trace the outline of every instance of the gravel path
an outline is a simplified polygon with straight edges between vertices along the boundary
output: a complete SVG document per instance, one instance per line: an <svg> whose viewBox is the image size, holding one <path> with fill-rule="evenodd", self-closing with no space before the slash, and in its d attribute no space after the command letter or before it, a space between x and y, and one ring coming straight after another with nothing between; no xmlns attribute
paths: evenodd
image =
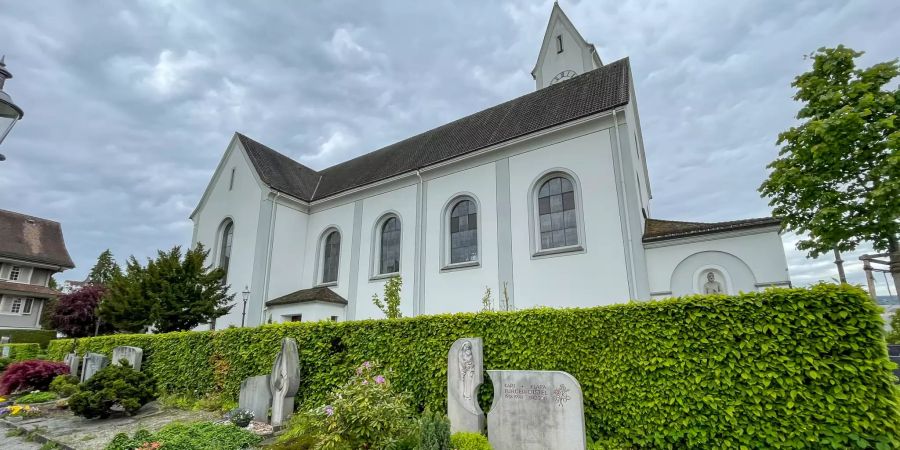
<svg viewBox="0 0 900 450"><path fill-rule="evenodd" d="M22 437L17 437L7 436L6 433L12 429L0 426L0 449L31 450L38 450L41 448L40 444L25 441Z"/></svg>

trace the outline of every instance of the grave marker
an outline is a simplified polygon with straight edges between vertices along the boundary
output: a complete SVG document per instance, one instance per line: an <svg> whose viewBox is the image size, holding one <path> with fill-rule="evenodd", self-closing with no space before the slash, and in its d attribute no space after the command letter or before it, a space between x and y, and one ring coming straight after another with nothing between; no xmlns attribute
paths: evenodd
<svg viewBox="0 0 900 450"><path fill-rule="evenodd" d="M275 360L270 380L270 386L272 394L272 409L271 426L276 427L282 426L292 413L294 408L294 398L299 388L300 377L299 372L299 354L296 342L293 338L282 338L281 349Z"/></svg>
<svg viewBox="0 0 900 450"><path fill-rule="evenodd" d="M254 413L254 421L266 423L268 420L268 411L272 401L272 395L270 387L270 375L261 375L247 378L241 383L239 397L239 408L250 410Z"/></svg>
<svg viewBox="0 0 900 450"><path fill-rule="evenodd" d="M96 353L87 353L83 359L83 367L81 379L82 383L87 381L97 373L100 370L106 367L109 363L109 359L104 355Z"/></svg>
<svg viewBox="0 0 900 450"><path fill-rule="evenodd" d="M129 346L118 346L113 349L112 356L112 365L119 365L120 359L125 359L131 366L134 370L139 371L141 369L143 352L142 348Z"/></svg>
<svg viewBox="0 0 900 450"><path fill-rule="evenodd" d="M478 403L478 388L483 382L483 343L481 338L463 338L454 342L448 354L447 380L448 410L447 414L450 424L452 433L465 432L482 433L485 425L485 416Z"/></svg>

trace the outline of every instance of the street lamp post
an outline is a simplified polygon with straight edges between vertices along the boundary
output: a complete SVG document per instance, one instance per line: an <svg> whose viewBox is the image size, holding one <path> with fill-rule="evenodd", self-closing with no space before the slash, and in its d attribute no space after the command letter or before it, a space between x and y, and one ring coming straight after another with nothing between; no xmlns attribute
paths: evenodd
<svg viewBox="0 0 900 450"><path fill-rule="evenodd" d="M244 327L245 325L246 308L250 293L249 287L245 285L245 289L242 293L243 299L243 304L242 321L241 326Z"/></svg>
<svg viewBox="0 0 900 450"><path fill-rule="evenodd" d="M22 109L12 102L11 97L3 91L3 87L6 80L12 78L12 74L6 69L5 60L5 55L0 58L0 145L17 121L23 117L23 113ZM0 153L0 161L6 160L4 156Z"/></svg>

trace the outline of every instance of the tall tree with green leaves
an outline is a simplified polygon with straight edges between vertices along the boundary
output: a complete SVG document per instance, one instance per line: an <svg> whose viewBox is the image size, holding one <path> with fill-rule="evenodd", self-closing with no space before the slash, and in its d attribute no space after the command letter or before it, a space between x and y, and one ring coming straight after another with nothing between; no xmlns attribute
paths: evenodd
<svg viewBox="0 0 900 450"><path fill-rule="evenodd" d="M821 49L810 55L813 65L811 70L796 77L792 86L798 89L793 99L804 103L796 117L802 122L780 134L776 143L781 146L778 158L770 164L771 174L758 190L770 200L774 216L782 220L783 227L802 236L797 247L812 257L834 250L851 251L865 241L871 242L876 250L890 252L895 285L900 286L900 170L900 92L897 87L887 85L900 74L897 59L880 63L864 69L856 68L856 60L864 53L842 46Z"/></svg>
<svg viewBox="0 0 900 450"><path fill-rule="evenodd" d="M125 273L116 273L108 283L105 295L99 307L99 315L102 321L112 324L117 331L136 333L144 332L147 328L153 324L153 317L154 309L150 299L142 292L143 284L144 270L140 263L132 256L127 260Z"/></svg>
<svg viewBox="0 0 900 450"><path fill-rule="evenodd" d="M399 307L401 299L400 295L402 286L402 280L400 276L394 276L387 280L384 286L384 300L380 299L377 294L373 294L373 303L385 314L386 318L391 319L401 318L402 314Z"/></svg>
<svg viewBox="0 0 900 450"><path fill-rule="evenodd" d="M111 250L107 249L100 254L96 263L88 274L88 281L93 284L105 286L117 275L121 275L121 269L114 259Z"/></svg>

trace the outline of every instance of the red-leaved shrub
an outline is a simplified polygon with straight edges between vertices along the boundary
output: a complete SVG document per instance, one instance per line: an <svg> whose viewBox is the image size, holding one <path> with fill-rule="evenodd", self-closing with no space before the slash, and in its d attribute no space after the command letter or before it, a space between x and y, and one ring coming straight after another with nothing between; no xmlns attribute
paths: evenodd
<svg viewBox="0 0 900 450"><path fill-rule="evenodd" d="M69 373L69 367L65 364L60 362L41 360L26 360L9 365L0 378L0 395L7 395L18 391L35 390L46 391L55 377Z"/></svg>

